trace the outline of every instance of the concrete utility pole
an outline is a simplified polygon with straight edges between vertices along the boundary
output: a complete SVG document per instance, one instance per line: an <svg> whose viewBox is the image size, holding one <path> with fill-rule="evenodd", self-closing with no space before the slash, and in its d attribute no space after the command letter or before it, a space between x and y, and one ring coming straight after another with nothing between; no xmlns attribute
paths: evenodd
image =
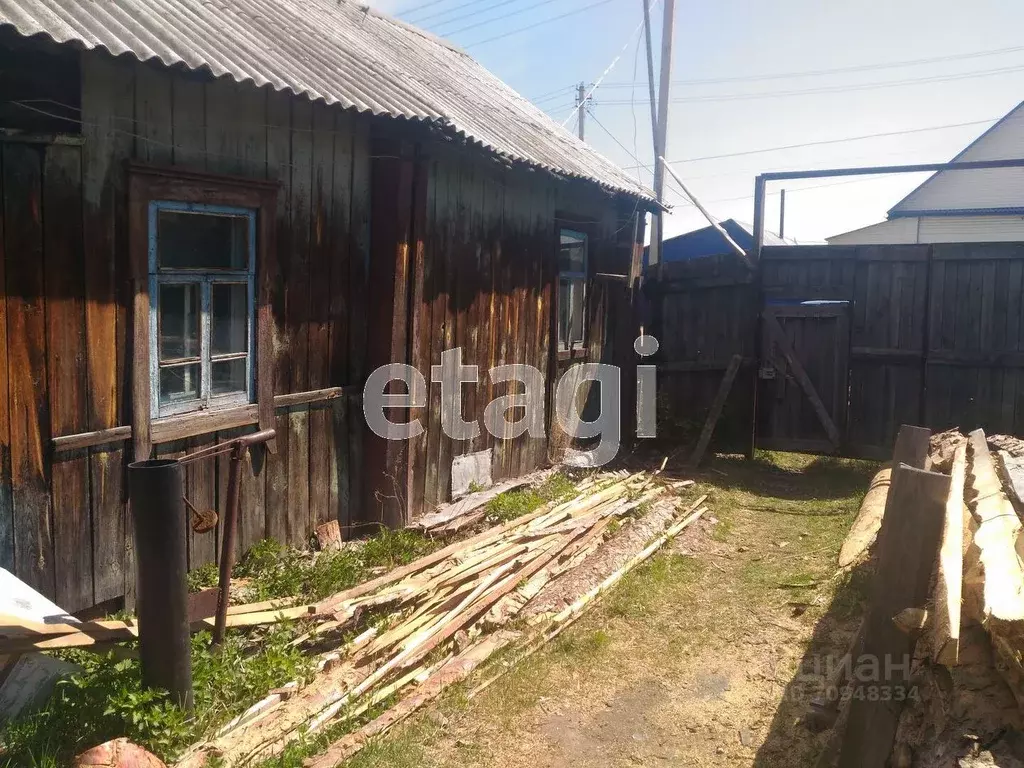
<svg viewBox="0 0 1024 768"><path fill-rule="evenodd" d="M665 0L662 32L659 88L658 117L655 137L656 157L666 157L670 83L672 68L672 55L674 31L674 0ZM649 264L658 264L661 273L661 257L663 234L663 226L662 213L659 211L653 215L650 257ZM654 174L654 191L659 202L664 199L664 165L656 160Z"/></svg>
<svg viewBox="0 0 1024 768"><path fill-rule="evenodd" d="M578 138L584 141L584 126L586 107L585 101L587 100L585 83L581 82L578 85L577 98L578 128Z"/></svg>

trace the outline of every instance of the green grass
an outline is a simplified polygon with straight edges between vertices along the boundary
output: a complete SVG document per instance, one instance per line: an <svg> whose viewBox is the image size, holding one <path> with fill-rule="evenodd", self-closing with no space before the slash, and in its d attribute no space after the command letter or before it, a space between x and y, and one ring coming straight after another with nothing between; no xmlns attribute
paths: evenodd
<svg viewBox="0 0 1024 768"><path fill-rule="evenodd" d="M553 474L543 483L535 488L524 488L505 492L491 500L486 507L489 520L493 522L507 522L527 514L549 502L558 503L571 498L576 492L576 486L572 479L562 473L558 472Z"/></svg>
<svg viewBox="0 0 1024 768"><path fill-rule="evenodd" d="M187 574L187 585L189 592L197 592L207 588L213 587L218 584L219 572L216 563L208 563L194 569Z"/></svg>
<svg viewBox="0 0 1024 768"><path fill-rule="evenodd" d="M48 768L67 765L76 753L110 739L124 736L167 760L209 731L211 724L221 722L241 712L270 689L311 674L312 662L297 649L287 646L291 635L279 629L263 633L257 654L252 652L244 637L230 633L217 653L209 649L210 635L202 632L192 637L192 657L195 712L191 718L171 702L165 692L141 689L139 661L69 651L61 655L83 667L81 672L59 682L45 707L5 725L1 738L3 749L0 764L3 768Z"/></svg>
<svg viewBox="0 0 1024 768"><path fill-rule="evenodd" d="M235 575L249 579L248 589L251 599L255 601L299 595L310 600L318 600L363 582L372 576L374 569L384 568L388 569L406 564L428 553L438 546L435 542L414 531L383 529L380 533L366 540L362 546L323 551L314 555L284 546L273 540L266 539L253 546L236 568Z"/></svg>
<svg viewBox="0 0 1024 768"><path fill-rule="evenodd" d="M192 655L195 713L191 719L171 703L164 692L142 690L139 662L72 651L61 654L83 667L80 673L58 683L53 695L41 709L6 725L0 739L0 768L54 768L67 765L74 754L114 737L125 736L166 760L258 700L271 689L311 673L311 660L301 650L288 646L289 641L306 628L299 622L251 632L230 632L218 652L211 652L208 632L192 637ZM286 547L271 540L260 541L249 550L235 570L235 576L248 579L247 595L252 601L295 596L315 601L369 579L378 569L391 569L425 555L439 544L415 532L385 530L359 546L313 554ZM211 565L194 570L189 576L189 589L193 591L217 584L217 569Z"/></svg>

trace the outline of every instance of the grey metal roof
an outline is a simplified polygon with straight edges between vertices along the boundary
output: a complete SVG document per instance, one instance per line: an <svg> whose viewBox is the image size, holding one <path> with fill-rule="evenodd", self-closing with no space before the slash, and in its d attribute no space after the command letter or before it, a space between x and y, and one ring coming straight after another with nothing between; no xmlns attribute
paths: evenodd
<svg viewBox="0 0 1024 768"><path fill-rule="evenodd" d="M349 0L0 0L0 24L10 24L23 36L46 35L60 43L78 43L87 48L104 48L114 55L131 53L141 60L157 59L167 65L184 65L192 69L208 68L213 74L293 92L365 112L436 123L505 157L567 176L591 180L608 189L653 200L653 193L562 127L463 52L425 32Z"/></svg>

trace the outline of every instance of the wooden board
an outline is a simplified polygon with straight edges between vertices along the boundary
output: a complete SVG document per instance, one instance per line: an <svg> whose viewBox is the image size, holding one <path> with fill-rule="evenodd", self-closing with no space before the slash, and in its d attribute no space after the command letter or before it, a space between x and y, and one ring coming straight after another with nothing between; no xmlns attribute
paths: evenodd
<svg viewBox="0 0 1024 768"><path fill-rule="evenodd" d="M85 364L85 270L82 235L82 173L80 148L52 145L45 149L43 202L45 209L43 238L44 242L45 283L48 296L46 310L46 345L49 401L52 431L57 434L75 433L85 429L88 422L88 370ZM51 488L54 519L56 602L70 612L93 605L94 599L88 450L63 454L52 466Z"/></svg>
<svg viewBox="0 0 1024 768"><path fill-rule="evenodd" d="M696 446L689 460L689 466L694 467L699 465L710 442L716 425L719 419L740 367L742 360L741 355L734 355L730 361L729 365L724 374L714 401L709 412Z"/></svg>
<svg viewBox="0 0 1024 768"><path fill-rule="evenodd" d="M10 410L13 415L10 426L12 490L15 540L15 574L32 587L47 596L55 595L55 571L50 493L44 446L45 437L50 434L50 418L46 386L48 380L44 345L38 343L46 337L43 260L42 183L42 159L39 149L29 145L3 144L3 172L7 308L8 377Z"/></svg>
<svg viewBox="0 0 1024 768"><path fill-rule="evenodd" d="M887 764L903 704L911 694L910 666L916 640L897 628L891 618L904 609L923 606L928 599L929 583L937 557L950 481L949 476L916 469L900 464L894 469L878 544L878 565L865 627L864 657L875 660L877 673L858 677L855 669L853 694L839 764L840 768L882 768Z"/></svg>

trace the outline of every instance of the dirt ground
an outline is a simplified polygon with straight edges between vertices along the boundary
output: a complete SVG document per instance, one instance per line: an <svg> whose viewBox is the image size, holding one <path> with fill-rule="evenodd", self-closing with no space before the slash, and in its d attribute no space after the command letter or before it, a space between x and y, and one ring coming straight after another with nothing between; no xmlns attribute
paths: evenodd
<svg viewBox="0 0 1024 768"><path fill-rule="evenodd" d="M492 674L497 664L356 757L351 766L403 766L540 768L570 766L812 766L825 741L796 722L818 690L815 662L844 653L860 615L863 583L836 575L835 558L875 466L869 463L773 453L750 463L736 457L719 457L700 473L684 498L710 493L711 515L626 579L578 624L478 696L470 697L475 684Z"/></svg>

